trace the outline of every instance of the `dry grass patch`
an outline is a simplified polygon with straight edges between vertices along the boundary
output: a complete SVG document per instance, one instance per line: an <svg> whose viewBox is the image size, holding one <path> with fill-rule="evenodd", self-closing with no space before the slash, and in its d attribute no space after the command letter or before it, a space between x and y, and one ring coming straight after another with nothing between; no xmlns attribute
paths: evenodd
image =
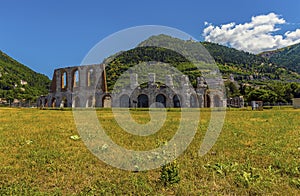
<svg viewBox="0 0 300 196"><path fill-rule="evenodd" d="M263 111L249 111L231 110L227 112L224 126L220 136L210 152L202 157L197 154L199 149L210 119L210 111L206 109L201 110L201 117L199 127L194 139L188 149L176 160L179 166L180 182L176 184L164 186L160 181L160 169L141 172L130 172L114 168L97 159L89 151L81 140L74 140L69 137L78 134L71 111L7 108L0 108L0 195L106 195L138 195L168 195L172 194L185 195L213 194L220 195L248 195L257 194L300 195L300 110L289 108L267 110ZM148 137L134 136L121 129L115 121L111 110L101 109L97 111L98 118L110 137L117 143L127 148L139 150L151 149L161 142L166 141L173 137L178 125L179 114L178 110L170 110L167 114L167 121L164 125L163 129ZM142 123L149 121L148 111L133 111L131 113L134 119Z"/></svg>

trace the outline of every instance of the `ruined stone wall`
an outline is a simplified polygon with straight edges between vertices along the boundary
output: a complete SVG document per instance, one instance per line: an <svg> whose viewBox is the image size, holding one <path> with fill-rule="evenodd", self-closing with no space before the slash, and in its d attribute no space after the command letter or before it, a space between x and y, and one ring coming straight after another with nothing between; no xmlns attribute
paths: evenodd
<svg viewBox="0 0 300 196"><path fill-rule="evenodd" d="M130 85L122 89L118 92L107 92L107 89L105 77L105 64L96 64L94 65L69 67L56 69L54 72L51 87L48 95L40 97L37 103L39 107L124 107L164 107L168 108L179 107L192 107L196 108L207 107L226 107L226 100L221 90L217 88L209 89L203 78L197 78L197 86L195 89L191 87L187 76L182 75L179 83L175 88L172 76L167 74L165 77L165 84L160 85L155 81L156 75L153 73L148 73L148 85L143 87L140 86L138 76L137 74L131 72L130 79ZM210 81L210 84L217 86L221 84L221 81Z"/></svg>
<svg viewBox="0 0 300 196"><path fill-rule="evenodd" d="M56 69L53 74L53 78L50 90L48 96L41 96L38 101L38 106L43 107L102 107L103 105L102 100L105 95L104 72L104 64L96 64L94 65L69 67Z"/></svg>

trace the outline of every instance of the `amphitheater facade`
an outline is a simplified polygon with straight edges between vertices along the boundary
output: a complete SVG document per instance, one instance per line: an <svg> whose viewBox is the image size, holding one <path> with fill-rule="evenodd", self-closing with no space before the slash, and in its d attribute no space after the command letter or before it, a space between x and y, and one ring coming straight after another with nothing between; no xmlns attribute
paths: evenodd
<svg viewBox="0 0 300 196"><path fill-rule="evenodd" d="M174 86L172 75L165 75L165 84L159 86L155 80L156 76L154 73L148 73L148 83L142 87L139 83L139 75L135 73L130 73L130 84L117 92L109 92L107 88L105 64L95 64L93 65L67 67L54 70L51 87L48 95L44 95L39 97L37 104L40 107L71 107L75 108L104 107L117 107L144 108L153 107L178 108L182 107L187 108L218 107L226 107L226 99L221 91L209 89L206 81L202 77L198 77L197 80L196 88L192 88L188 85L189 81L187 76L183 75L181 77L179 85ZM219 83L222 81L214 81L214 83Z"/></svg>

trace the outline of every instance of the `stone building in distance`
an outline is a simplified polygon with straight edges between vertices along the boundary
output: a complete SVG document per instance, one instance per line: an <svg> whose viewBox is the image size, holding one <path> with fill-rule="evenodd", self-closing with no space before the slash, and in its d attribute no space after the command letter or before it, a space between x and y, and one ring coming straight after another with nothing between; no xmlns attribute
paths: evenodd
<svg viewBox="0 0 300 196"><path fill-rule="evenodd" d="M139 75L135 73L130 73L130 84L116 92L109 92L107 88L105 64L93 64L95 65L67 67L54 70L51 87L48 95L40 97L37 103L39 107L71 107L75 108L102 107L132 107L143 108L154 107L177 108L183 107L188 108L217 107L226 107L226 100L223 91L214 89L214 90L208 88L207 82L201 77L197 77L197 85L195 89L189 85L188 77L184 75L180 76L180 82L175 87L172 75L166 75L164 84L158 84L156 81L156 75L153 73L148 73L148 83L143 85L139 84ZM216 86L223 81L212 81Z"/></svg>

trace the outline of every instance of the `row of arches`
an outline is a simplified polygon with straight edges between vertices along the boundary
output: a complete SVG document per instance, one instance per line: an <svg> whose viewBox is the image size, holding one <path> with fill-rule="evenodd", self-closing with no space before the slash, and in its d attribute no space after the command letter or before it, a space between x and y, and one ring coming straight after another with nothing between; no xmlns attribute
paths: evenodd
<svg viewBox="0 0 300 196"><path fill-rule="evenodd" d="M126 94L122 94L118 99L118 105L113 104L112 101L113 101L110 95L105 95L100 97L96 97L92 95L87 97L75 96L72 100L68 100L64 95L62 98L50 97L51 98L45 97L39 100L39 106L44 107L104 107L112 107L112 105L115 107L129 108L130 107L145 108L149 108L151 104L148 94L139 94L135 100L133 100ZM194 108L201 107L222 107L223 105L221 100L218 95L214 95L212 101L209 95L206 95L202 101L198 99L197 95L191 95L190 98L188 107ZM183 100L181 96L176 94L169 100L164 94L159 94L155 96L155 106L153 107L160 108L172 107L177 108L184 107ZM203 105L199 102L204 101Z"/></svg>
<svg viewBox="0 0 300 196"><path fill-rule="evenodd" d="M148 95L144 94L142 94L138 95L137 99L132 101L131 101L130 97L126 94L123 94L120 98L119 103L120 103L119 107L128 108L126 107L131 107L146 108L150 107L150 103ZM203 105L205 107L209 107L212 105L215 107L222 107L222 103L220 98L218 95L214 95L213 98L213 103L211 103L211 99L209 95L205 95L204 100L199 99L197 95L192 94L190 97L189 102L189 107L194 108L200 107L202 104L199 102L203 101L205 102ZM160 94L156 95L155 99L156 105L154 106L158 108L162 107L166 108L167 106L177 108L184 106L182 102L183 100L181 96L176 94L172 97L171 104L167 104L167 97L163 94Z"/></svg>
<svg viewBox="0 0 300 196"><path fill-rule="evenodd" d="M85 74L81 74L80 75L78 67L74 69L70 72L71 76L70 78L69 75L68 71L64 69L60 70L60 86L62 90L67 90L69 85L69 82L71 82L71 87L72 89L80 86L81 82L81 80L85 79L86 81L84 85L86 87L94 86L96 82L96 69L92 67L85 70ZM82 77L84 78L81 78ZM70 80L72 81L69 81Z"/></svg>
<svg viewBox="0 0 300 196"><path fill-rule="evenodd" d="M111 97L110 95L106 95L101 98L103 99L96 99L95 96L90 96L86 98L81 98L78 96L75 97L72 101L72 106L73 108L84 107L88 108L95 107L103 107L108 108L106 107L111 107Z"/></svg>
<svg viewBox="0 0 300 196"><path fill-rule="evenodd" d="M68 107L68 102L66 97L62 97L62 99L58 100L57 98L53 97L51 98L45 98L39 99L39 101L38 105L41 107L53 107L51 108L60 107Z"/></svg>
<svg viewBox="0 0 300 196"><path fill-rule="evenodd" d="M126 94L124 94L119 97L119 105L115 105L112 103L113 101L110 95L107 95L102 98L102 100L96 100L94 96L91 96L87 98L85 102L82 103L79 97L75 97L75 98L72 103L72 107L111 107L113 104L115 107L128 108L132 107L143 108L149 108L151 103L147 94L140 94L138 95L136 100L131 100L131 98ZM200 101L206 102L202 105L205 107L222 107L223 105L222 101L218 95L214 95L212 101L209 95L205 95L204 100L199 100L197 96L198 95L191 95L190 98L190 106L188 107L195 108L199 107L201 106ZM158 94L155 98L156 105L155 106L156 108L169 107L180 108L185 105L182 102L183 98L179 95L175 94L170 101L173 103L171 105L167 103L167 97L163 94ZM101 101L101 103L98 102Z"/></svg>
<svg viewBox="0 0 300 196"><path fill-rule="evenodd" d="M141 94L138 96L136 101L133 101L134 106L131 105L131 101L129 96L127 94L123 94L120 98L119 103L120 101L120 107L126 108L130 107L147 108L149 107L149 97L145 94ZM156 107L166 107L167 105L167 103L166 96L162 94L158 94L155 99L156 105ZM181 107L179 95L175 95L173 98L174 107Z"/></svg>

